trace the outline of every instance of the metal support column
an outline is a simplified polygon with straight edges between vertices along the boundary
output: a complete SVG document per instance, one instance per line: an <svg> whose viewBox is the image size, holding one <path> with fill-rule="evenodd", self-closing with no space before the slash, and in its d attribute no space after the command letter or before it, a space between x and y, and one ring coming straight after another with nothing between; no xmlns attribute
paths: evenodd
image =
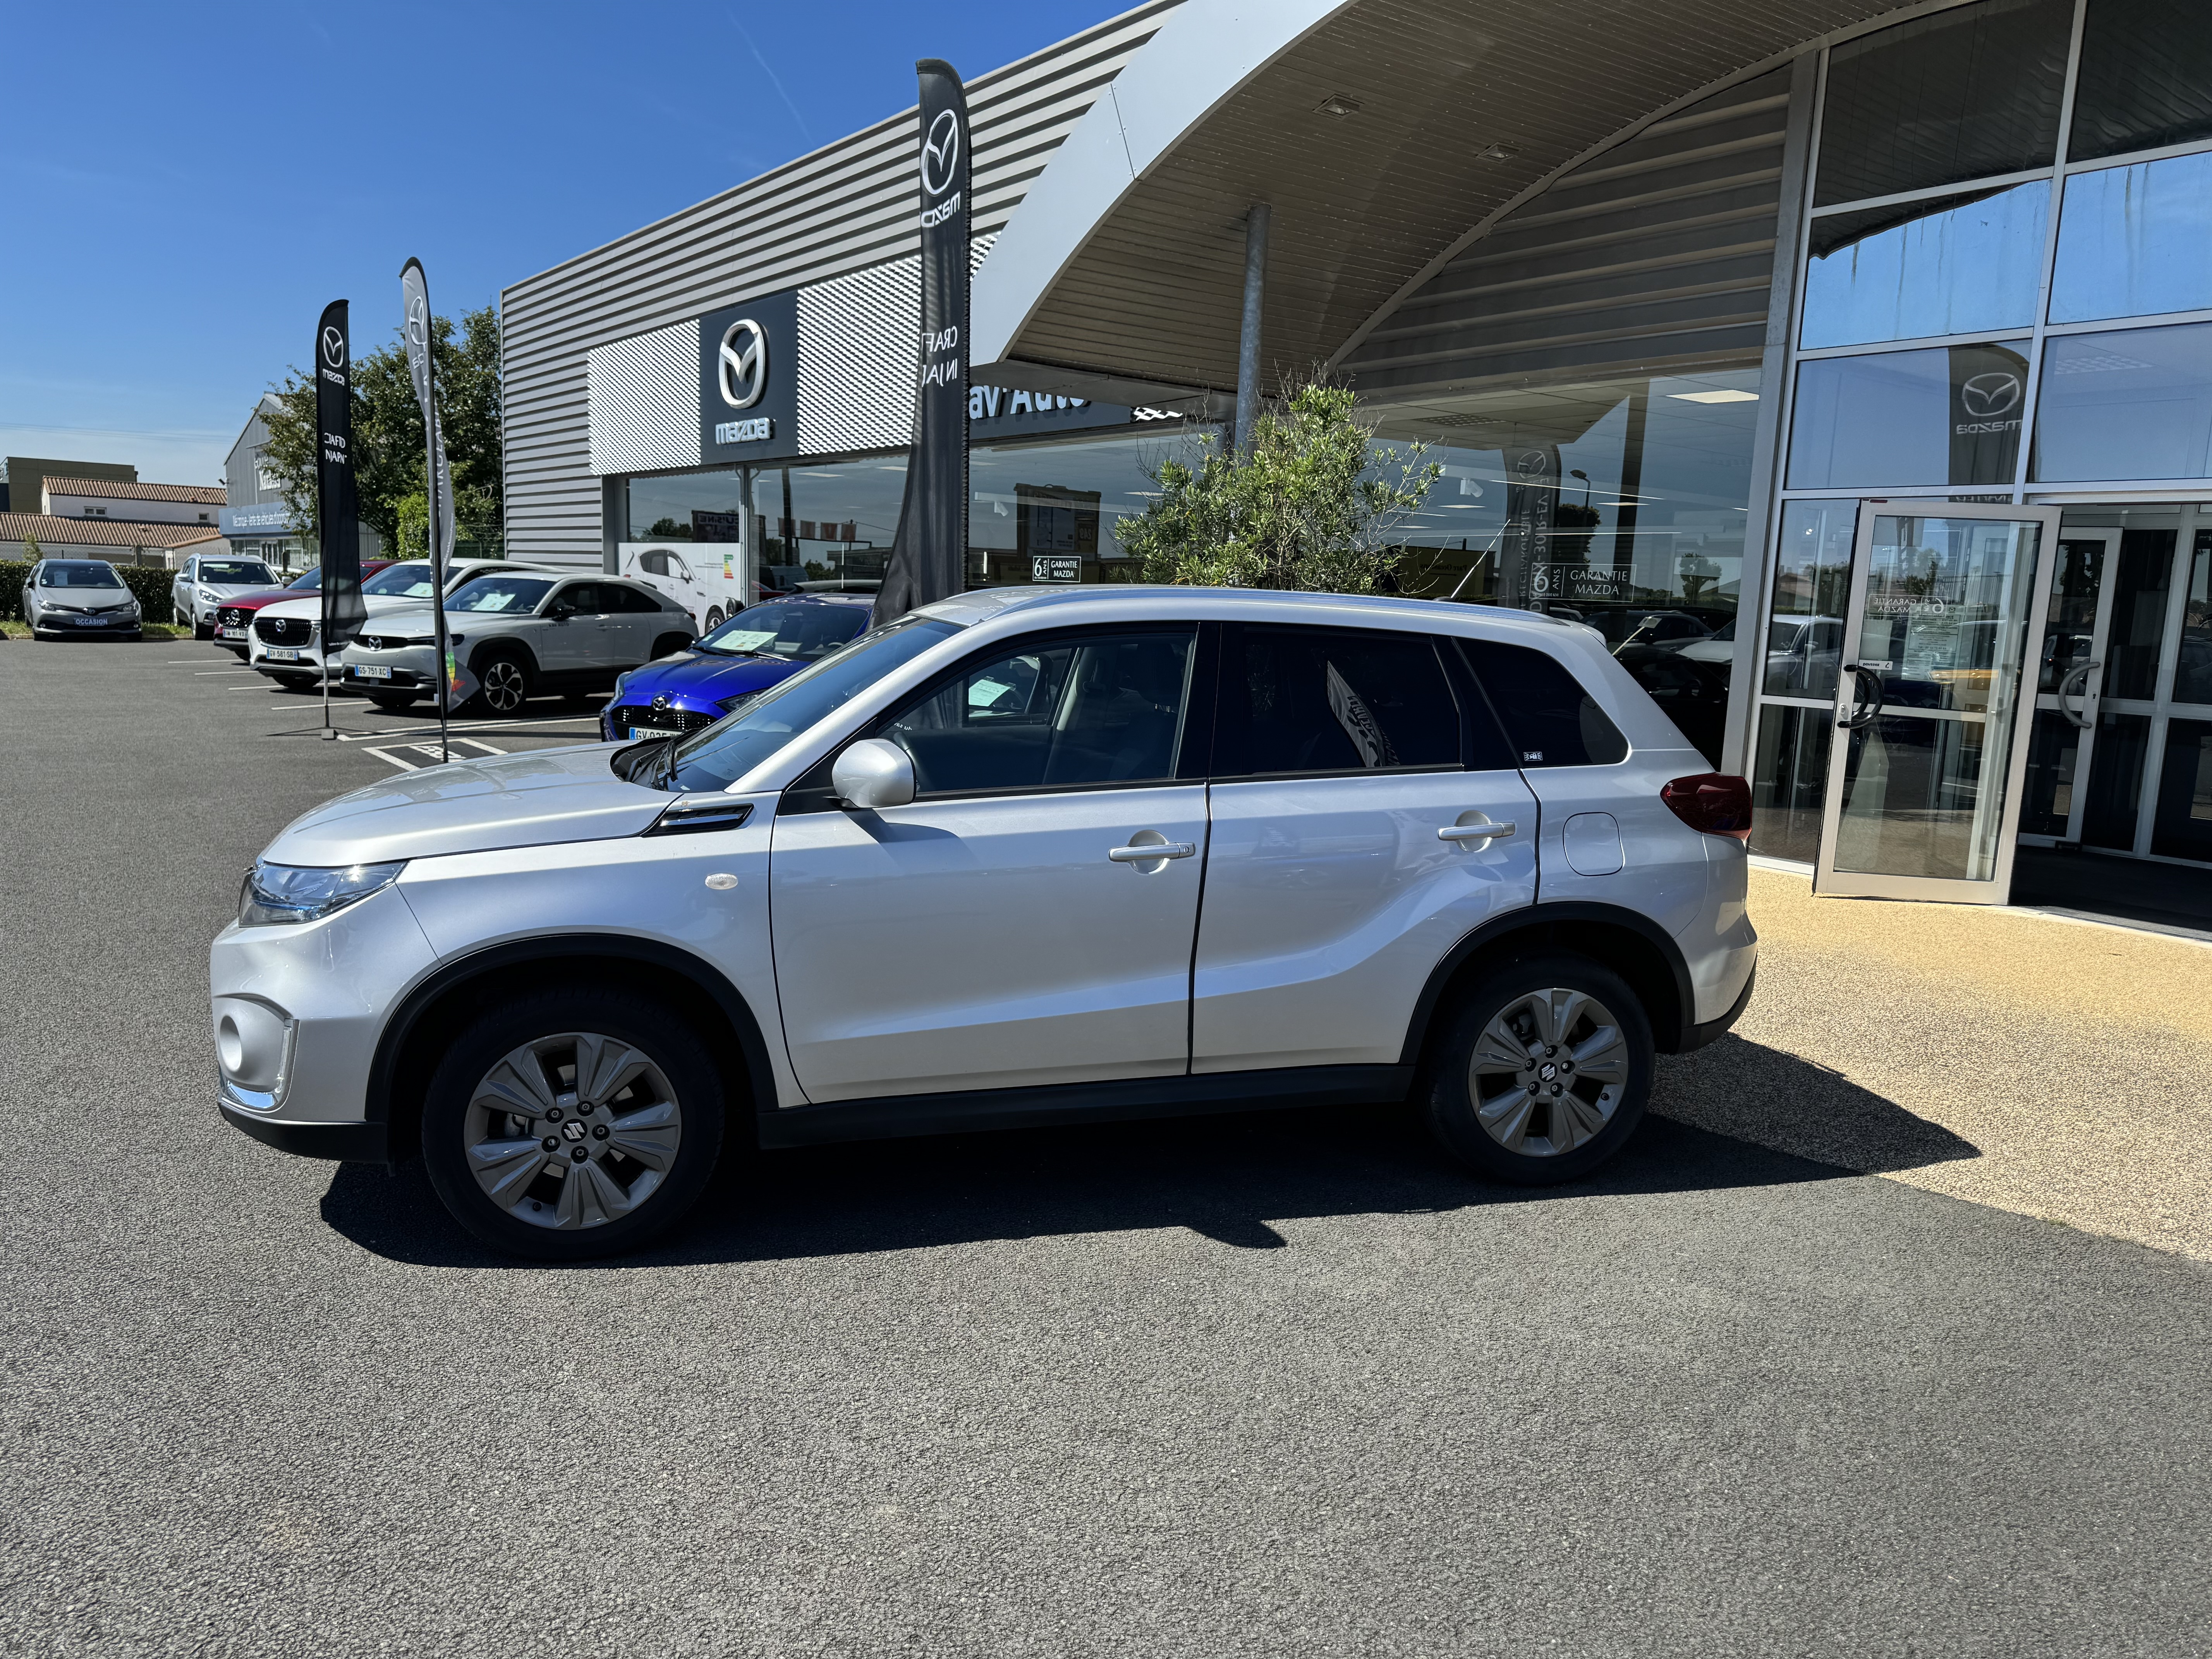
<svg viewBox="0 0 2212 1659"><path fill-rule="evenodd" d="M1247 224L1247 246L1241 330L1234 441L1239 452L1249 451L1259 410L1262 311L1270 210L1267 204L1255 204L1249 210Z"/></svg>

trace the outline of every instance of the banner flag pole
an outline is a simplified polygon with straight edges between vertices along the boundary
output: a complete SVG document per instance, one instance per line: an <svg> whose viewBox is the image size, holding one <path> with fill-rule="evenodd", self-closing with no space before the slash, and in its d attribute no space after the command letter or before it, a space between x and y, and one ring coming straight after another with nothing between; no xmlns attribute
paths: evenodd
<svg viewBox="0 0 2212 1659"><path fill-rule="evenodd" d="M871 621L878 627L915 608L963 591L965 585L969 501L968 359L970 275L970 131L963 83L956 70L940 59L923 59L915 65L920 85L919 213L921 277L915 428L899 524Z"/></svg>
<svg viewBox="0 0 2212 1659"><path fill-rule="evenodd" d="M434 366L433 319L427 294L427 278L419 259L410 258L401 273L405 317L404 332L410 375L424 418L429 519L428 535L434 587L435 658L440 681L436 696L443 760L451 763L450 718L453 693L459 689L459 677L453 658L446 604L447 580L458 538L452 481L438 416Z"/></svg>

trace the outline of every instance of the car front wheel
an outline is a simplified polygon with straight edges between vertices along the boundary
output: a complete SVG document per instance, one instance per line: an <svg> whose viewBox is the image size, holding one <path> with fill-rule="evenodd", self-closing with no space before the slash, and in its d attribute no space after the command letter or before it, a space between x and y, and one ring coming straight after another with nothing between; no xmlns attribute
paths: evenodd
<svg viewBox="0 0 2212 1659"><path fill-rule="evenodd" d="M520 714L531 693L531 677L527 666L514 656L494 657L480 670L480 696L485 708L493 714L504 717Z"/></svg>
<svg viewBox="0 0 2212 1659"><path fill-rule="evenodd" d="M580 1260L632 1249L678 1220L698 1200L720 1154L724 1115L719 1076L705 1045L686 1023L650 1001L609 987L577 987L528 994L478 1019L453 1043L433 1076L424 1103L421 1139L429 1179L454 1218L488 1245L543 1260Z"/></svg>
<svg viewBox="0 0 2212 1659"><path fill-rule="evenodd" d="M1464 994L1430 1057L1424 1106L1431 1131L1449 1152L1480 1174L1519 1185L1548 1185L1580 1179L1606 1163L1629 1138L1644 1113L1654 1069L1656 1047L1641 1000L1616 973L1589 957L1549 954L1516 958L1484 973Z"/></svg>

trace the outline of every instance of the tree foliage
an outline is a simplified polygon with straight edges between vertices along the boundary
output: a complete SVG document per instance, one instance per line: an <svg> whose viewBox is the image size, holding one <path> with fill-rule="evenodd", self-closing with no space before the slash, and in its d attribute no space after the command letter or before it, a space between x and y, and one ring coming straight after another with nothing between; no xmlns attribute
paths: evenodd
<svg viewBox="0 0 2212 1659"><path fill-rule="evenodd" d="M359 518L396 550L419 551L427 547L428 487L425 428L407 364L404 338L397 329L393 342L353 360L352 438ZM441 421L462 532L496 528L503 516L500 323L494 307L464 312L458 337L451 318L434 316L432 335ZM264 415L269 434L264 463L275 477L294 524L313 525L317 511L316 383L295 369L270 390L280 407Z"/></svg>
<svg viewBox="0 0 2212 1659"><path fill-rule="evenodd" d="M1142 561L1143 580L1152 583L1359 593L1392 591L1402 551L1392 543L1395 531L1421 504L1442 469L1422 462L1423 444L1377 447L1371 428L1358 420L1350 389L1316 380L1296 388L1257 419L1248 451L1237 455L1208 434L1195 466L1170 458L1152 473L1162 495L1141 517L1121 521L1118 533L1126 550Z"/></svg>

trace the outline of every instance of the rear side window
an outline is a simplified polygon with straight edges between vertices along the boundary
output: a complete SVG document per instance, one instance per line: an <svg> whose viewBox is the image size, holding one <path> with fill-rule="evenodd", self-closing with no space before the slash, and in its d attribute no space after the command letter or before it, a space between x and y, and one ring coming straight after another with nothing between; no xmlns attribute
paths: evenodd
<svg viewBox="0 0 2212 1659"><path fill-rule="evenodd" d="M1532 648L1468 638L1460 642L1468 662L1504 726L1522 768L1614 764L1626 758L1629 744L1604 711L1565 665L1550 655Z"/></svg>
<svg viewBox="0 0 2212 1659"><path fill-rule="evenodd" d="M1461 767L1462 762L1460 713L1435 643L1424 635L1287 626L1245 626L1225 629L1213 775L1218 777L1322 774Z"/></svg>
<svg viewBox="0 0 2212 1659"><path fill-rule="evenodd" d="M635 613L658 613L662 608L657 600L642 590L617 583L603 584L600 590L603 600L609 601L605 608L617 612Z"/></svg>

